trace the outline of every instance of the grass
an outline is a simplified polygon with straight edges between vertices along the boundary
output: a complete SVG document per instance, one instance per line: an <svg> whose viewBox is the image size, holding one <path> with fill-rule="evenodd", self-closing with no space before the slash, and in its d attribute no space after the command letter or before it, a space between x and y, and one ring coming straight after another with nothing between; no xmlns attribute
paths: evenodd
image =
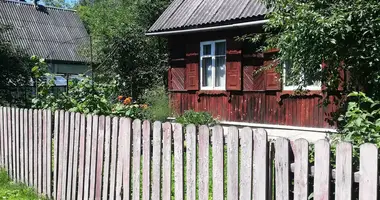
<svg viewBox="0 0 380 200"><path fill-rule="evenodd" d="M24 184L16 183L12 182L12 181L9 177L6 170L2 169L0 169L0 199L15 200L32 200L45 199L37 194L32 188L30 188Z"/></svg>

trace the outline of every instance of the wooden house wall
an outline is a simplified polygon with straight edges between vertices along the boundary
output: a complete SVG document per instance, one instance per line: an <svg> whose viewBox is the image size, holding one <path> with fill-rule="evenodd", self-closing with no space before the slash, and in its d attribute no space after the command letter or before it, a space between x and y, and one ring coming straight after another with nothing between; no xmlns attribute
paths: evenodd
<svg viewBox="0 0 380 200"><path fill-rule="evenodd" d="M181 114L186 110L207 111L220 120L257 123L312 127L329 128L331 127L327 121L335 108L333 105L327 107L321 106L322 100L322 96L321 92L315 92L304 95L293 96L292 92L281 90L281 85L278 81L279 75L273 70L268 70L254 74L261 66L272 62L267 55L259 54L252 51L253 47L243 44L239 45L233 44L234 48L240 48L235 50L229 50L228 46L234 41L234 37L248 33L259 32L261 29L252 30L241 29L233 31L213 32L193 34L169 37L170 60L169 81L170 99L172 107L176 113ZM236 63L236 52L242 52L240 56L241 64L240 76L241 80L241 87L237 89L224 91L201 91L199 87L199 76L193 75L199 72L199 52L195 51L200 48L200 41L227 39L227 69L229 64L229 52L233 51L234 63Z"/></svg>

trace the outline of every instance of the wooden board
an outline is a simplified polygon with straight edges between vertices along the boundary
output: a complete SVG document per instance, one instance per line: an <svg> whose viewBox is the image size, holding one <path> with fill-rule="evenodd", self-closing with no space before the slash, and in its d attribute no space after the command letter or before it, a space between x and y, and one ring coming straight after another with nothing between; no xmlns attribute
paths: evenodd
<svg viewBox="0 0 380 200"><path fill-rule="evenodd" d="M336 173L335 178L336 182L335 187L335 199L338 200L348 200L352 198L352 179L353 181L352 172L352 145L344 142L337 145L336 152Z"/></svg>
<svg viewBox="0 0 380 200"><path fill-rule="evenodd" d="M172 127L171 123L167 122L163 124L163 143L162 156L163 154L162 161L163 172L162 175L162 200L170 200L171 196L171 154L172 134Z"/></svg>
<svg viewBox="0 0 380 200"><path fill-rule="evenodd" d="M143 142L142 146L143 148L143 175L142 180L143 178L142 187L142 199L149 199L150 197L150 188L151 184L150 177L151 163L150 165L151 155L150 156L151 148L151 140L150 142L151 136L151 126L149 121L144 121L143 123L142 138Z"/></svg>
<svg viewBox="0 0 380 200"><path fill-rule="evenodd" d="M229 127L227 137L227 198L228 200L232 200L236 199L239 195L238 194L238 187L239 189L238 180L238 171L239 162L238 158L239 154L239 133L237 128L235 127Z"/></svg>
<svg viewBox="0 0 380 200"><path fill-rule="evenodd" d="M330 145L328 141L324 140L320 140L315 143L315 157L314 164L315 168L314 173L314 198L318 200L320 199L323 200L329 200L330 192L330 175L331 177L330 170Z"/></svg>
<svg viewBox="0 0 380 200"><path fill-rule="evenodd" d="M277 138L275 145L276 152L275 153L275 177L276 191L276 195L275 193L276 200L289 200L290 196L289 195L290 173L289 152L289 148L290 148L288 139L282 138Z"/></svg>
<svg viewBox="0 0 380 200"><path fill-rule="evenodd" d="M209 197L209 144L209 129L207 126L203 125L199 127L199 158L198 162L199 170L199 184L199 200L207 200Z"/></svg>
<svg viewBox="0 0 380 200"><path fill-rule="evenodd" d="M160 200L161 182L161 151L162 131L162 123L158 121L155 121L153 127L153 148L152 169L152 190L151 199L154 200Z"/></svg>

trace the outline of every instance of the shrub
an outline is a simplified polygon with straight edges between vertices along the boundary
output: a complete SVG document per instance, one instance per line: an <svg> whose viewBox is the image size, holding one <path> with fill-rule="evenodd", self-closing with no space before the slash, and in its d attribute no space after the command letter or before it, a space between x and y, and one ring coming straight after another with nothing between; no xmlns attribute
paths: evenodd
<svg viewBox="0 0 380 200"><path fill-rule="evenodd" d="M185 111L184 114L183 114L176 118L176 122L184 125L193 124L197 126L200 125L213 125L217 123L217 120L213 118L211 114L206 112L196 112L192 110L187 110L189 111Z"/></svg>
<svg viewBox="0 0 380 200"><path fill-rule="evenodd" d="M169 116L170 116L171 112L171 110L169 106L169 96L164 86L157 86L150 90L146 90L142 97L141 96L142 101L146 103L149 106L145 111L146 118L152 120L166 121Z"/></svg>

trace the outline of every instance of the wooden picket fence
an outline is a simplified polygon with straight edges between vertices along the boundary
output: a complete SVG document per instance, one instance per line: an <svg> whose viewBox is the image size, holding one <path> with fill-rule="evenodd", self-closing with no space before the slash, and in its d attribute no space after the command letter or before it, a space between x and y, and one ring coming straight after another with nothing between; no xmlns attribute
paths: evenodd
<svg viewBox="0 0 380 200"><path fill-rule="evenodd" d="M2 107L0 111L0 164L7 169L11 178L17 182L21 182L33 187L50 198L59 199L122 199L165 200L226 199L285 200L290 199L305 200L312 195L313 199L324 200L332 199L345 200L354 199L357 195L360 200L378 200L378 150L374 144L365 144L360 147L360 172L354 172L352 162L352 145L348 143L340 143L336 149L335 170L330 162L330 144L324 140L318 141L314 147L314 163L309 163L309 144L304 138L291 142L281 137L273 142L269 142L265 130L245 128L239 131L236 127L230 127L225 135L221 126L210 127L189 125L185 128L178 124L132 120L127 118L109 117L58 111L53 114L48 110L37 110Z"/></svg>

